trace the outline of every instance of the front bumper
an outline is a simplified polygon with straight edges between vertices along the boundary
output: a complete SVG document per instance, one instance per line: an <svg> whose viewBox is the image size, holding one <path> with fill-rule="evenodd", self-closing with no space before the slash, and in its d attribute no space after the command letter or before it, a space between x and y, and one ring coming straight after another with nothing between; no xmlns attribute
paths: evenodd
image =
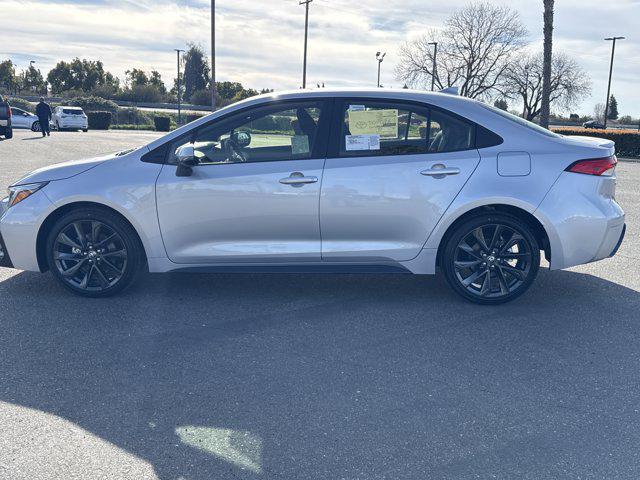
<svg viewBox="0 0 640 480"><path fill-rule="evenodd" d="M10 258L2 237L2 235L0 232L0 267L13 268L13 265Z"/></svg>

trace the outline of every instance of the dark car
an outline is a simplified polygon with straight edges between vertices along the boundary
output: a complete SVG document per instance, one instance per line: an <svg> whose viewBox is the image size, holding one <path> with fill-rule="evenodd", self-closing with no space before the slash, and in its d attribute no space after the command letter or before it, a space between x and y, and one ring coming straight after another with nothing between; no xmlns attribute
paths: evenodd
<svg viewBox="0 0 640 480"><path fill-rule="evenodd" d="M0 136L4 136L7 140L13 137L12 125L12 114L11 109L8 103L4 97L0 94Z"/></svg>
<svg viewBox="0 0 640 480"><path fill-rule="evenodd" d="M597 121L593 120L589 121L588 121L583 124L583 127L589 129L603 129L607 128L604 125Z"/></svg>

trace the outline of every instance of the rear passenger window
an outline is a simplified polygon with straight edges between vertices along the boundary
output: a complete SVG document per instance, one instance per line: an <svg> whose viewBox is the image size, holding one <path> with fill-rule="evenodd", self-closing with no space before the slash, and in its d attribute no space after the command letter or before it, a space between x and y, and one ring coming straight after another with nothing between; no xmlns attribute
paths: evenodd
<svg viewBox="0 0 640 480"><path fill-rule="evenodd" d="M457 151L470 149L474 148L475 138L475 125L442 111L433 109L431 112L431 119L429 133L429 152L432 153Z"/></svg>
<svg viewBox="0 0 640 480"><path fill-rule="evenodd" d="M341 156L373 156L439 153L475 149L475 124L443 111L404 103L370 102L353 101L344 104L340 151Z"/></svg>

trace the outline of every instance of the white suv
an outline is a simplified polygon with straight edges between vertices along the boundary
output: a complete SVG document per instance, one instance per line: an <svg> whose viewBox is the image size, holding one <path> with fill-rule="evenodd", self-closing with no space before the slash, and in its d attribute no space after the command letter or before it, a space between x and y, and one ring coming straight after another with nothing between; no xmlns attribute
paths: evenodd
<svg viewBox="0 0 640 480"><path fill-rule="evenodd" d="M58 131L67 129L70 130L82 130L87 133L88 129L88 118L84 111L79 107L63 106L59 106L54 108L52 116L52 122L54 126Z"/></svg>

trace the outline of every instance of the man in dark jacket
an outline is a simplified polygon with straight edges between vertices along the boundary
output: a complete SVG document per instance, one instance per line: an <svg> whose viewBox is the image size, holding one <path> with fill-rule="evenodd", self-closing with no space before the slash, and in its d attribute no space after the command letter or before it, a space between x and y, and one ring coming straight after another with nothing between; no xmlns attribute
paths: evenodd
<svg viewBox="0 0 640 480"><path fill-rule="evenodd" d="M38 117L43 138L45 135L50 136L50 122L52 115L52 113L50 105L46 103L44 97L41 97L39 102L36 107L36 114Z"/></svg>

